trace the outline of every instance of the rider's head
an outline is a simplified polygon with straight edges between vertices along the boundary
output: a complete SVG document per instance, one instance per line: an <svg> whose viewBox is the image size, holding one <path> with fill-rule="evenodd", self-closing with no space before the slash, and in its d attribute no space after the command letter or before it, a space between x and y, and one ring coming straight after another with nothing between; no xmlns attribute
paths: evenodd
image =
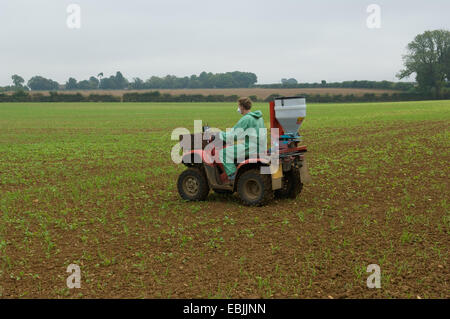
<svg viewBox="0 0 450 319"><path fill-rule="evenodd" d="M238 100L238 106L241 114L244 115L251 111L250 110L252 106L252 100L246 97L243 97Z"/></svg>

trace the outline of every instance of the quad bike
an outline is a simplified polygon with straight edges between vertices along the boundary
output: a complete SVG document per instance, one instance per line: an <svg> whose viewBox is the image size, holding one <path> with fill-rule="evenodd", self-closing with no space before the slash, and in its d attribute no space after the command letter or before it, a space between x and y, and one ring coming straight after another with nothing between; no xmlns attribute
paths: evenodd
<svg viewBox="0 0 450 319"><path fill-rule="evenodd" d="M237 167L235 179L230 181L224 169L223 163L213 160L221 150L216 147L212 148L206 146L215 139L203 140L204 135L200 133L180 136L180 143L183 149L189 149L183 152L182 162L188 168L179 176L177 186L180 195L184 200L195 201L205 200L209 193L210 189L219 194L230 194L237 192L243 203L249 206L260 206L266 204L274 198L294 198L301 192L304 182L308 182L310 178L305 160L306 146L299 146L300 138L298 131L306 114L305 97L282 97L270 102L270 127L278 129L279 134L275 136L271 130L272 147L269 153L276 151L278 159L277 167L268 174L261 174L261 166L270 167L273 162L273 156L251 156L239 163L235 163Z"/></svg>

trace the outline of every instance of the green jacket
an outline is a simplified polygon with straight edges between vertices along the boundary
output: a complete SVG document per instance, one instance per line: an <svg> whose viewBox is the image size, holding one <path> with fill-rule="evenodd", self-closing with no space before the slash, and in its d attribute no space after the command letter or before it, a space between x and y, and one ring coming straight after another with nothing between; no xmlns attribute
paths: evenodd
<svg viewBox="0 0 450 319"><path fill-rule="evenodd" d="M230 137L234 135L237 140L237 149L241 150L245 149L246 154L247 152L255 150L259 152L258 142L261 138L261 145L267 144L266 131L265 129L263 135L264 136L260 136L259 128L265 128L265 126L261 111L257 110L258 111L250 112L243 116L232 129L228 132L220 132L220 137L223 141L227 141L227 137L232 138ZM247 130L252 129L254 130Z"/></svg>

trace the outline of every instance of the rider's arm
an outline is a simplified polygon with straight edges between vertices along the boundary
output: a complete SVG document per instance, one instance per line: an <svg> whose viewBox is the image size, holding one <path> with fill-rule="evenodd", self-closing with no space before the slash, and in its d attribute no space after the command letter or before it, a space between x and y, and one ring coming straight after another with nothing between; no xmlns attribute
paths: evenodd
<svg viewBox="0 0 450 319"><path fill-rule="evenodd" d="M245 130L248 126L248 118L245 116L243 116L232 129L227 132L221 131L219 136L222 140L226 142L227 138L228 137L235 136L238 140L242 138L244 136L244 132Z"/></svg>

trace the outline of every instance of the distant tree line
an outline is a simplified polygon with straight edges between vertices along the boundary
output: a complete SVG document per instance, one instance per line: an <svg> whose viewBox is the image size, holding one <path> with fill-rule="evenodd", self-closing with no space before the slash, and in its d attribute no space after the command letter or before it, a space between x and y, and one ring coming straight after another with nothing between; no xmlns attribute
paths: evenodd
<svg viewBox="0 0 450 319"><path fill-rule="evenodd" d="M83 80L79 82L74 78L73 77L69 78L64 87L65 90L92 90L99 89L100 87L100 81L97 77L92 76L87 80Z"/></svg>
<svg viewBox="0 0 450 319"><path fill-rule="evenodd" d="M40 93L30 93L26 91L17 91L12 94L8 94L0 93L0 102L122 102L122 96L116 96L108 94L94 94L84 95L80 93L60 93L52 91L47 95Z"/></svg>
<svg viewBox="0 0 450 319"><path fill-rule="evenodd" d="M257 77L254 73L234 71L234 72L218 73L214 74L210 72L203 72L198 75L192 75L189 77L177 77L172 75L168 75L164 77L153 76L145 81L139 78L134 78L128 88L137 90L142 89L181 89L186 88L190 89L203 88L252 88L257 81Z"/></svg>
<svg viewBox="0 0 450 319"><path fill-rule="evenodd" d="M44 91L67 90L119 90L130 89L134 90L153 89L164 89L225 88L252 88L257 81L257 77L254 73L237 71L233 72L219 73L203 72L198 75L192 75L189 77L177 77L173 75L168 75L164 77L153 76L145 81L139 78L134 78L130 82L120 71L108 77L103 77L103 73L100 73L96 76L92 76L87 80L78 81L74 78L70 77L63 86L56 81L39 76L34 76L24 85L24 79L18 75L12 75L13 85L1 88L0 91L14 91L23 90Z"/></svg>
<svg viewBox="0 0 450 319"><path fill-rule="evenodd" d="M255 85L255 87L264 88L350 88L373 89L393 90L404 91L411 91L415 89L415 82L402 82L380 81L356 80L352 81L334 82L327 82L323 80L319 83L298 83L296 79L290 78L292 79L282 79L281 83L275 84L267 84Z"/></svg>
<svg viewBox="0 0 450 319"><path fill-rule="evenodd" d="M180 95L162 94L158 91L152 91L154 92L136 93L125 93L122 98L123 102L236 102L240 96L234 95L227 96L223 95L206 95L196 94L190 95L182 94Z"/></svg>
<svg viewBox="0 0 450 319"><path fill-rule="evenodd" d="M307 103L340 103L363 102L391 102L410 101L433 100L437 98L431 94L427 94L418 92L401 92L399 93L384 93L379 95L372 93L366 93L362 95L346 94L347 95L339 94L304 94L298 95L306 98ZM264 100L266 102L273 101L275 98L283 96L279 94L272 94ZM450 91L445 92L439 99L450 99Z"/></svg>
<svg viewBox="0 0 450 319"><path fill-rule="evenodd" d="M153 76L145 81L139 78L135 78L130 82L120 71L108 77L103 77L103 72L86 80L79 81L71 77L62 85L55 81L41 76L34 76L28 81L26 86L24 79L18 75L12 75L13 85L0 88L0 92L26 90L40 91L77 90L123 90L174 89L229 88L354 88L377 89L405 91L413 91L415 88L415 83L409 82L370 81L354 81L334 82L328 83L324 80L319 83L298 83L296 79L292 78L288 79L282 79L281 83L256 85L257 78L255 74L246 72L209 73L203 72L199 75L192 75L189 77L178 77L171 75L160 77Z"/></svg>
<svg viewBox="0 0 450 319"><path fill-rule="evenodd" d="M31 93L23 90L8 94L0 93L0 102L236 102L238 98L237 94L228 96L222 95L208 95L194 94L190 95L184 94L178 95L162 94L158 91L146 92L141 93L135 92L125 93L121 96L117 96L108 94L94 94L84 95L80 93L63 93L51 92L47 95L40 93ZM417 92L402 92L389 94L385 93L378 95L371 93L367 93L363 95L358 95L350 94L346 95L338 94L333 95L327 94L303 94L302 96L306 97L308 103L331 103L364 102L412 101L437 99L432 94L428 94ZM278 94L272 94L263 101L272 101L274 98L282 96ZM450 99L450 91L445 91L441 97L443 99ZM256 96L249 96L253 101L259 102Z"/></svg>

